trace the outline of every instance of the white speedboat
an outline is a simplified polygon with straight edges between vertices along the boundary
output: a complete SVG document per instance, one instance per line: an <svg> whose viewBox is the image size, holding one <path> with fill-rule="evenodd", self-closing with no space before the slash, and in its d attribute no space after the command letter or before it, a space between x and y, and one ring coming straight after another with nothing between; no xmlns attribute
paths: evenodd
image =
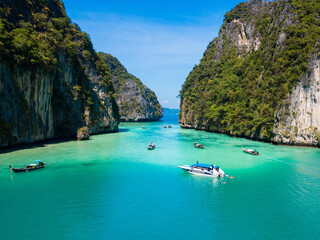
<svg viewBox="0 0 320 240"><path fill-rule="evenodd" d="M189 173L197 175L202 175L214 177L223 177L225 176L225 172L218 166L214 165L204 164L197 163L197 164L188 165L178 166L180 168L188 172Z"/></svg>
<svg viewBox="0 0 320 240"><path fill-rule="evenodd" d="M152 150L156 147L154 143L152 142L151 142L148 147L148 150Z"/></svg>

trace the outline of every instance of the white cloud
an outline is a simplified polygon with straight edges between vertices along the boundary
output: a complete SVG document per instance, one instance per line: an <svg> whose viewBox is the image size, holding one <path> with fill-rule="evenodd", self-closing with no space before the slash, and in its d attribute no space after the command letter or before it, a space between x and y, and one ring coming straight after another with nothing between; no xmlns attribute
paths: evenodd
<svg viewBox="0 0 320 240"><path fill-rule="evenodd" d="M166 99L162 101L161 100L161 104L168 104L170 102Z"/></svg>

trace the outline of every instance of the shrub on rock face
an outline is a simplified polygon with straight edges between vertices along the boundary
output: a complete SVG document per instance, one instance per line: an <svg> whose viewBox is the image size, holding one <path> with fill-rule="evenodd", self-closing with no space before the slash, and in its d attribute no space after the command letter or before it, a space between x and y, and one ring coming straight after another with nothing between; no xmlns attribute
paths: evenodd
<svg viewBox="0 0 320 240"><path fill-rule="evenodd" d="M77 132L77 140L89 140L90 136L89 128L86 126L79 128Z"/></svg>

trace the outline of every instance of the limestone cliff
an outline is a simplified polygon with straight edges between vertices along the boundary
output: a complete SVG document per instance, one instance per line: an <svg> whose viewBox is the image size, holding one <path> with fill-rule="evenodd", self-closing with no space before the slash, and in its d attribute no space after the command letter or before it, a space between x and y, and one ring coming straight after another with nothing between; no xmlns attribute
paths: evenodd
<svg viewBox="0 0 320 240"><path fill-rule="evenodd" d="M257 140L271 141L276 143L319 146L320 137L319 66L319 41L320 35L319 18L320 4L317 0L303 1L277 0L273 1L255 0L250 0L238 5L226 15L218 37L209 44L200 63L190 73L181 90L181 107L179 122L182 127L192 128L224 133L234 136L245 137Z"/></svg>
<svg viewBox="0 0 320 240"><path fill-rule="evenodd" d="M274 131L275 135L272 141L284 144L292 144L314 146L319 146L320 134L320 70L320 51L317 55L313 55L309 63L309 67L310 71L303 76L285 101L286 103L275 115Z"/></svg>
<svg viewBox="0 0 320 240"><path fill-rule="evenodd" d="M113 96L114 92L108 67L99 58L93 48L89 37L76 25L71 23L65 12L62 2L58 0L31 1L19 0L0 0L0 119L0 147L5 147L36 142L54 138L75 137L79 128L87 126L92 134L118 131L118 109Z"/></svg>
<svg viewBox="0 0 320 240"><path fill-rule="evenodd" d="M152 91L144 85L142 83L138 78L131 74L127 72L126 68L120 63L118 59L114 57L109 54L101 53L100 51L99 55L106 63L109 67L112 75L112 79L115 89L115 95L116 101L119 107L120 121L155 121L161 119L163 115L163 110L154 92Z"/></svg>

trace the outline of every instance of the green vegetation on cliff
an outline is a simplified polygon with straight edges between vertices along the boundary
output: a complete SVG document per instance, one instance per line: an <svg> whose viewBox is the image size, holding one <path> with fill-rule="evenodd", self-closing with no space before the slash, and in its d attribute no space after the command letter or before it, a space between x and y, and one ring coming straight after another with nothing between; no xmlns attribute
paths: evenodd
<svg viewBox="0 0 320 240"><path fill-rule="evenodd" d="M100 52L99 57L107 64L110 69L111 74L113 83L115 88L115 97L117 101L119 108L120 115L122 120L133 120L140 121L157 120L162 117L163 111L161 106L157 99L157 97L153 91L148 88L136 77L128 72L118 59L109 54L104 53Z"/></svg>
<svg viewBox="0 0 320 240"><path fill-rule="evenodd" d="M273 135L274 114L284 102L283 101L288 95L301 77L308 71L308 63L310 56L318 51L317 42L320 36L320 2L316 0L290 0L288 1L275 1L258 6L249 2L241 3L230 12L225 15L225 20L219 34L219 39L212 40L199 64L192 70L182 88L181 93L181 107L180 120L194 126L198 125L210 130L228 133L237 136L246 136L254 138L261 137L269 141ZM262 41L258 49L249 51L245 50L240 51L227 33L228 26L234 19L246 25L253 24L255 30L252 36ZM222 40L222 50L220 49L218 40Z"/></svg>
<svg viewBox="0 0 320 240"><path fill-rule="evenodd" d="M114 98L114 90L109 68L105 62L101 60L94 50L89 36L76 24L71 22L65 11L62 1L58 0L1 0L0 5L0 74L3 74L0 79L0 131L1 135L0 144L14 145L21 139L33 138L38 139L48 137L59 137L75 135L78 127L87 125L97 133L101 131L116 131L119 118L118 107ZM6 110L11 105L10 113ZM36 103L42 105L37 109ZM25 124L20 128L18 124ZM40 117L40 112L45 115ZM40 103L35 101L41 99ZM41 98L50 95L45 99ZM27 82L29 86L24 86Z"/></svg>
<svg viewBox="0 0 320 240"><path fill-rule="evenodd" d="M32 1L17 0L17 4L26 8L26 12L20 12L16 9L13 9L4 4L0 6L0 60L7 60L22 67L41 68L45 71L53 71L56 66L59 54L63 53L67 55L69 61L77 63L81 60L92 61L96 66L100 76L102 76L101 84L105 85L113 94L112 82L108 68L104 62L100 60L92 45L89 35L82 31L77 24L72 23L70 19L66 15L63 4L60 0L54 0ZM55 6L52 10L48 8L48 5Z"/></svg>

